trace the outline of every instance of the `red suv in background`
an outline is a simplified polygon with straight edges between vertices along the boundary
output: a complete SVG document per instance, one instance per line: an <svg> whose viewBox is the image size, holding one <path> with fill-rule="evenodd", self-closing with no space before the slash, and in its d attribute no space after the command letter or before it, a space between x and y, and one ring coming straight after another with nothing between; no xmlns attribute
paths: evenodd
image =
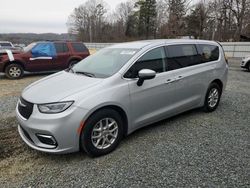
<svg viewBox="0 0 250 188"><path fill-rule="evenodd" d="M13 79L21 78L25 72L23 71L34 72L47 71L62 70L74 65L81 60L90 55L87 47L81 42L69 42L57 41L53 42L47 41L39 42L32 43L25 48L22 52L16 53L13 54L10 50L6 50L6 54L0 56L0 72L4 72L8 78Z"/></svg>

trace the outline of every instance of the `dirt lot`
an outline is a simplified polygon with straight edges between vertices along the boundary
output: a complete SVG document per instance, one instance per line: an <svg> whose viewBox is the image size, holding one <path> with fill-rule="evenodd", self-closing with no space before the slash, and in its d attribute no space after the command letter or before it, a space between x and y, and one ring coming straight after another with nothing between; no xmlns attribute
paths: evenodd
<svg viewBox="0 0 250 188"><path fill-rule="evenodd" d="M15 104L23 88L33 82L47 75L29 75L20 80L8 80L0 74L0 187L52 187L57 186L76 187L166 187L170 186L177 187L250 187L250 114L250 73L239 68L239 61L231 60L228 84L220 105L214 113L204 113L199 110L194 110L157 123L137 131L123 140L118 149L109 155L93 159L80 152L66 155L51 155L35 151L27 147L18 136L17 125L14 115Z"/></svg>

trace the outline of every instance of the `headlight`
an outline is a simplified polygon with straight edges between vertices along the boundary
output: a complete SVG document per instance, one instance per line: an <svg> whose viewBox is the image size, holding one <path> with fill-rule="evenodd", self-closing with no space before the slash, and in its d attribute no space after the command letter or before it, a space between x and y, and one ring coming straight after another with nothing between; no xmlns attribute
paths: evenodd
<svg viewBox="0 0 250 188"><path fill-rule="evenodd" d="M38 108L41 113L49 113L47 114L54 113L59 113L64 111L70 107L73 103L73 101L68 101L66 102L51 103L49 104L40 104L39 103Z"/></svg>

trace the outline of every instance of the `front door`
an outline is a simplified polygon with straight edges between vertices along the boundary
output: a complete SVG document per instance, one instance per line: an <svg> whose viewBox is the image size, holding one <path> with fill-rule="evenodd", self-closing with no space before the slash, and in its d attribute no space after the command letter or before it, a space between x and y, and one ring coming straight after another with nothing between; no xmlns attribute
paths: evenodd
<svg viewBox="0 0 250 188"><path fill-rule="evenodd" d="M53 69L53 57L40 57L32 58L33 57L29 58L27 62L28 62L27 65L27 70L32 72L41 71L48 71Z"/></svg>
<svg viewBox="0 0 250 188"><path fill-rule="evenodd" d="M135 129L144 125L166 117L174 112L174 107L176 102L175 97L175 84L174 86L175 72L165 72L165 51L163 47L159 47L148 52L139 59L127 72L124 77L129 78L129 84L131 103L131 111L133 124L135 125ZM154 79L144 81L142 86L137 85L138 77L138 72L143 69L149 69L153 70L157 73Z"/></svg>
<svg viewBox="0 0 250 188"><path fill-rule="evenodd" d="M44 71L53 70L53 58L54 58L56 54L54 46L52 42L40 42L42 43L37 43L32 49L30 53L31 53L29 58L27 59L27 63L26 67L28 71L36 72L37 71Z"/></svg>

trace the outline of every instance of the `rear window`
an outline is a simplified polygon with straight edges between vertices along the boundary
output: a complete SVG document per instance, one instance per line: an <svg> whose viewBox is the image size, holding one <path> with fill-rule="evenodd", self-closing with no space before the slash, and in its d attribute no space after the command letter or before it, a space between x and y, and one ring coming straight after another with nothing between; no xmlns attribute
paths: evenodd
<svg viewBox="0 0 250 188"><path fill-rule="evenodd" d="M54 43L56 50L57 53L64 53L69 51L68 47L66 43Z"/></svg>
<svg viewBox="0 0 250 188"><path fill-rule="evenodd" d="M201 51L201 59L202 63L206 62L215 61L219 59L219 50L218 46L204 44L200 44L198 45Z"/></svg>
<svg viewBox="0 0 250 188"><path fill-rule="evenodd" d="M84 44L82 43L72 43L72 46L75 52L86 52L88 50Z"/></svg>

